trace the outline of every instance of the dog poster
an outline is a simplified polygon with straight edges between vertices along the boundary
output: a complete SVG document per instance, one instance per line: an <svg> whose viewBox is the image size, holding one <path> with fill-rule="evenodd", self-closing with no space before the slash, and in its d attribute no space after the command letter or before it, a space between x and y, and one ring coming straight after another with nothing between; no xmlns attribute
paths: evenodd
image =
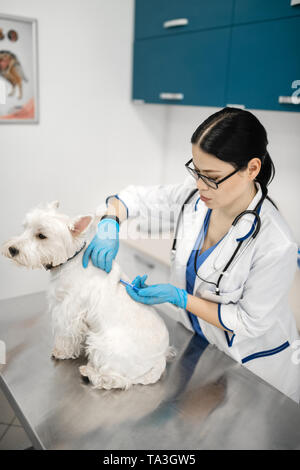
<svg viewBox="0 0 300 470"><path fill-rule="evenodd" d="M37 76L37 52L36 47L37 37L37 20L0 14L0 123L38 123L38 117Z"/></svg>

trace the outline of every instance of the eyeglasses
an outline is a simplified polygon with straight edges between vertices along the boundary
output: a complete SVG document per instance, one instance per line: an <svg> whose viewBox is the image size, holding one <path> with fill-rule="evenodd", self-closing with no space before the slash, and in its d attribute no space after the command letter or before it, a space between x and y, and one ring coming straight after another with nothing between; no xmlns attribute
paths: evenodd
<svg viewBox="0 0 300 470"><path fill-rule="evenodd" d="M234 170L233 172L219 181L216 181L213 179L201 174L199 171L194 168L190 167L189 165L193 160L194 159L190 159L185 165L185 166L187 170L196 180L196 181L200 178L206 185L214 189L218 189L218 187L220 184L239 171L239 169Z"/></svg>

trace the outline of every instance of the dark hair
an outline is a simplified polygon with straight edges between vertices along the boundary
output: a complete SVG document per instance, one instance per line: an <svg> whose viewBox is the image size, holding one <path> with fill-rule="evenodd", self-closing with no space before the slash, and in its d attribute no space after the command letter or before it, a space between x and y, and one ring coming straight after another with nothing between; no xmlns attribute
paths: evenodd
<svg viewBox="0 0 300 470"><path fill-rule="evenodd" d="M196 129L191 138L191 144L198 144L201 149L206 152L212 154L221 160L232 164L237 169L245 169L252 158L256 157L260 159L262 164L260 171L255 180L265 187L271 182L275 174L275 168L272 160L266 148L268 143L267 134L265 128L251 112L238 108L230 107L226 107L221 110L211 115Z"/></svg>

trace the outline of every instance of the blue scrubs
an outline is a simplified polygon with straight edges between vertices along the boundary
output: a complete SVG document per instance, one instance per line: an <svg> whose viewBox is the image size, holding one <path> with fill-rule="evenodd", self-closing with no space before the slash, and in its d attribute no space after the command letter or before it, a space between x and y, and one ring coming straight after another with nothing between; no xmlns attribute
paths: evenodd
<svg viewBox="0 0 300 470"><path fill-rule="evenodd" d="M212 210L208 209L204 222L194 246L188 261L186 271L186 289L189 294L193 295L194 286L196 277L196 273L194 267L194 262L196 254L197 256L196 263L197 273L199 268L216 247L223 239L225 235L214 245L201 254L199 254L202 248L206 235L208 228L210 217ZM207 341L202 331L198 321L197 316L186 310L189 318L191 322L193 328L197 334ZM257 222L256 218L250 230L244 237L237 239L237 242L245 240L249 238L254 230ZM261 205L256 212L259 214L261 209ZM225 334L227 338L227 333L225 330Z"/></svg>
<svg viewBox="0 0 300 470"><path fill-rule="evenodd" d="M208 228L210 217L212 210L208 209L204 222L194 246L188 261L186 271L186 289L189 294L193 295L194 286L196 277L196 273L194 267L195 256L197 255L196 264L197 272L202 264L210 254L216 247L224 237L221 239L214 245L205 251L201 254L199 254L202 248L206 235ZM207 341L202 331L198 321L197 316L193 314L187 310L187 313L195 332Z"/></svg>

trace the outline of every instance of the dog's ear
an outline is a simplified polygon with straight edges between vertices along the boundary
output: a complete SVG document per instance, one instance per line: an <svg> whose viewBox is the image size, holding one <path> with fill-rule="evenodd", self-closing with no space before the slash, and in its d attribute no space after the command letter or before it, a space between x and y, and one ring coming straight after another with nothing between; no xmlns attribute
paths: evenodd
<svg viewBox="0 0 300 470"><path fill-rule="evenodd" d="M59 206L59 201L57 200L56 200L52 201L53 202L47 204L48 209L54 209L54 210L58 208Z"/></svg>
<svg viewBox="0 0 300 470"><path fill-rule="evenodd" d="M87 216L80 216L73 220L73 221L69 226L69 228L73 236L75 237L85 232L88 228L93 219L93 217L89 215Z"/></svg>

